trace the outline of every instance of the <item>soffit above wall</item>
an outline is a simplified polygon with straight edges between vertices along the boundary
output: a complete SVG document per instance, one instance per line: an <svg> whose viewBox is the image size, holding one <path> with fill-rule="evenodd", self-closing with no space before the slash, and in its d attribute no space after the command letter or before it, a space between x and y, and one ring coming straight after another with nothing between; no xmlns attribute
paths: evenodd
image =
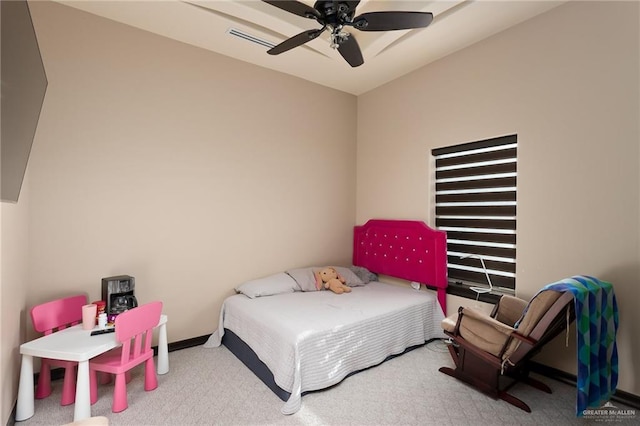
<svg viewBox="0 0 640 426"><path fill-rule="evenodd" d="M291 14L258 0L240 1L208 1L194 0L144 1L123 0L119 1L57 1L63 4L141 29L244 61L292 75L352 94L359 95L449 54L558 6L564 1L508 1L466 0L436 1L362 0L358 6L356 14L375 11L402 10L433 12L433 23L425 29L404 31L370 32L352 31L362 50L365 64L357 68L351 68L335 50L329 47L328 31L306 45L276 56L267 55L268 48L228 34L231 28L275 44L306 30L320 28L315 21ZM300 0L313 7L314 0Z"/></svg>

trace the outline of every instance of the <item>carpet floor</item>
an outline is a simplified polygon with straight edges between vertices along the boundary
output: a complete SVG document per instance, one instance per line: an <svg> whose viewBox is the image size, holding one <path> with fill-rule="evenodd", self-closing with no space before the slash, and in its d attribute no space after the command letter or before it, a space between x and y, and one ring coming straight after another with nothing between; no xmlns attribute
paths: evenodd
<svg viewBox="0 0 640 426"><path fill-rule="evenodd" d="M607 422L636 424L639 418L623 419L607 417L591 418L575 418L576 388L551 379L538 377L552 388L553 394L549 395L524 384L516 384L511 390L512 394L526 402L533 411L529 414L505 402L493 399L438 371L440 366L454 366L443 341L435 341L415 350L347 378L334 387L302 396L302 409L287 417L279 412L284 403L224 347L210 349L195 347L169 353L170 373L158 377L159 385L155 391L145 392L142 366L136 368L128 388L129 409L117 414L111 412L113 384L99 386L99 400L92 408L92 416L107 416L111 425L376 425L483 425L581 425ZM35 401L35 416L16 425L61 425L73 421L73 405L65 407L59 405L62 381L54 381L54 393L49 398ZM613 404L620 409L630 409L617 403Z"/></svg>

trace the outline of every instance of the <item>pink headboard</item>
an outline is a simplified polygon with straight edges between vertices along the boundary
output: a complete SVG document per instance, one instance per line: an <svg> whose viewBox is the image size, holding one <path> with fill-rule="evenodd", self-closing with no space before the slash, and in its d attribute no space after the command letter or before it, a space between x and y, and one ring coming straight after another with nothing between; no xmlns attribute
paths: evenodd
<svg viewBox="0 0 640 426"><path fill-rule="evenodd" d="M387 275L411 281L415 281L428 286L436 288L439 302L446 316L447 259L446 250L446 232L432 229L423 222L406 220L385 220L371 219L364 225L354 227L354 238L353 265L364 267L375 273Z"/></svg>

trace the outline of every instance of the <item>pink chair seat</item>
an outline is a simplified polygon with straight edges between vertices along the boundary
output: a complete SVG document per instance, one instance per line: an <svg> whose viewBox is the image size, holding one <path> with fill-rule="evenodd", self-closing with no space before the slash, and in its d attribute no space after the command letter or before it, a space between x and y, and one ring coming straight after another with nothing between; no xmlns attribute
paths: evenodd
<svg viewBox="0 0 640 426"><path fill-rule="evenodd" d="M153 350L150 351L136 358L134 355L133 350L130 350L129 361L123 364L122 361L122 346L105 353L92 359L91 362L96 365L100 364L99 371L116 375L125 372L125 373L149 358L153 358L154 354ZM98 367L96 367L96 371L98 371Z"/></svg>
<svg viewBox="0 0 640 426"><path fill-rule="evenodd" d="M34 329L38 332L46 335L80 323L82 319L82 306L88 303L85 295L78 295L55 300L35 306L31 309L30 313ZM76 368L78 363L74 362L50 359L42 359L40 372L35 394L36 399L42 399L47 397L52 393L50 371L52 366L65 369L61 401L61 405L69 405L75 403Z"/></svg>
<svg viewBox="0 0 640 426"><path fill-rule="evenodd" d="M153 334L153 329L159 322L162 309L162 302L152 302L129 310L117 316L115 321L116 339L123 345L90 360L89 364L90 372L90 396L91 404L97 403L97 372L108 373L116 375L112 408L112 412L121 412L128 407L126 388L127 374L132 368L143 363L145 364L145 381L144 388L146 392L156 389L158 384L151 345Z"/></svg>

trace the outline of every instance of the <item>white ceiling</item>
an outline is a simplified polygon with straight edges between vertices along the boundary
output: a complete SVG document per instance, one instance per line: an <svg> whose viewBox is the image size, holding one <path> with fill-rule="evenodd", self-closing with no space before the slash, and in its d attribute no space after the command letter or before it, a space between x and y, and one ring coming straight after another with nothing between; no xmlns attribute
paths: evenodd
<svg viewBox="0 0 640 426"><path fill-rule="evenodd" d="M292 14L258 0L233 1L229 0L187 0L142 1L136 0L102 1L93 0L71 1L59 0L63 4L186 43L254 64L289 74L355 95L361 94L440 58L555 7L565 1L535 1L443 0L434 1L412 0L362 0L356 9L356 16L365 12L390 10L433 12L433 23L427 28L407 31L365 32L351 30L361 48L365 64L352 69L337 52L329 47L328 32L305 45L276 56L266 54L268 48L228 34L228 30L232 28L275 44L306 30L320 28L316 21ZM315 0L299 0L311 6Z"/></svg>

